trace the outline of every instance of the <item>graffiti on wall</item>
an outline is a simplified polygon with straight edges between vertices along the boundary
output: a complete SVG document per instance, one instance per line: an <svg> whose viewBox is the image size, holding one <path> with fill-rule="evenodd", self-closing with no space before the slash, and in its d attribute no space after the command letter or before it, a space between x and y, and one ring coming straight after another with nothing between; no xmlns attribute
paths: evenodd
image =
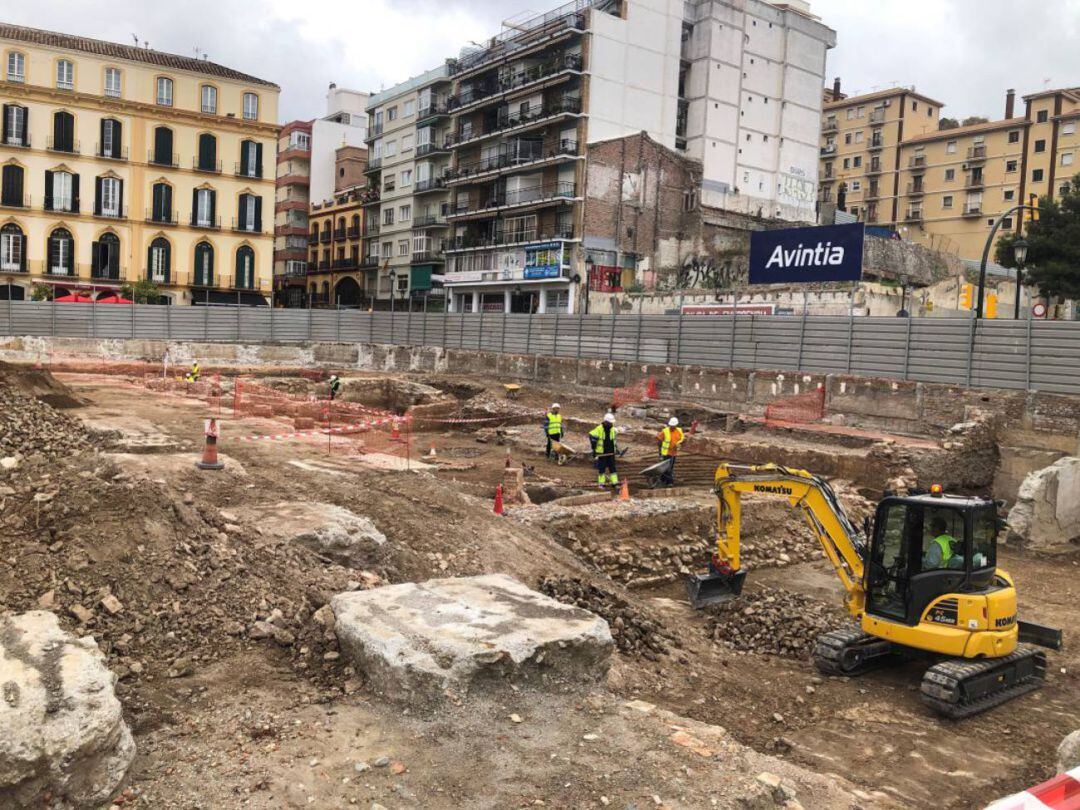
<svg viewBox="0 0 1080 810"><path fill-rule="evenodd" d="M740 281L746 270L740 271L735 262L728 258L721 258L702 256L693 256L687 258L672 279L674 289L722 289L731 287Z"/></svg>

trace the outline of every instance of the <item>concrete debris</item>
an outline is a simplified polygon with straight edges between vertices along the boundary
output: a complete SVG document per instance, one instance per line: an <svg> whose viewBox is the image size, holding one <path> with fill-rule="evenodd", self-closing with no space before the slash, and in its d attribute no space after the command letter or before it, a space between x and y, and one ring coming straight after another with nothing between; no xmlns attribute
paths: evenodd
<svg viewBox="0 0 1080 810"><path fill-rule="evenodd" d="M42 806L42 797L51 795L60 807L93 808L105 803L119 787L133 759L136 748L113 689L117 678L105 666L105 659L92 638L77 639L62 630L55 613L36 611L0 618L0 683L4 683L0 714L5 732L0 736L0 805L7 807Z"/></svg>
<svg viewBox="0 0 1080 810"><path fill-rule="evenodd" d="M1080 729L1073 732L1063 739L1057 750L1057 764L1059 772L1066 772L1080 767Z"/></svg>
<svg viewBox="0 0 1080 810"><path fill-rule="evenodd" d="M258 510L260 514L246 513L249 521L257 521L268 536L284 539L311 550L323 557L344 566L356 568L371 567L379 561L387 539L369 518L355 514L349 510L334 504L302 501L281 502L267 509Z"/></svg>
<svg viewBox="0 0 1080 810"><path fill-rule="evenodd" d="M455 693L463 694L478 687L496 685L500 680L550 686L592 684L605 678L614 644L607 623L589 612L561 604L504 575L435 580L389 586L368 591L342 593L332 598L337 634L343 652L368 679L373 689L396 701L438 702Z"/></svg>
<svg viewBox="0 0 1080 810"><path fill-rule="evenodd" d="M18 375L12 374L6 379L0 377L0 470L12 472L19 466L22 458L33 456L52 458L63 456L91 448L94 443L90 434L80 422L11 384L8 380L16 380ZM10 367L0 364L0 371ZM22 372L23 376L34 372Z"/></svg>
<svg viewBox="0 0 1080 810"><path fill-rule="evenodd" d="M781 589L761 589L752 594L744 594L731 602L706 609L713 615L706 626L713 639L737 651L804 659L808 657L819 635L846 625L847 621L842 611L806 596Z"/></svg>
<svg viewBox="0 0 1080 810"><path fill-rule="evenodd" d="M1029 474L1020 487L1017 502L1010 511L1008 517L1008 542L1043 551L1071 551L1080 539L1080 457L1065 457L1048 467Z"/></svg>

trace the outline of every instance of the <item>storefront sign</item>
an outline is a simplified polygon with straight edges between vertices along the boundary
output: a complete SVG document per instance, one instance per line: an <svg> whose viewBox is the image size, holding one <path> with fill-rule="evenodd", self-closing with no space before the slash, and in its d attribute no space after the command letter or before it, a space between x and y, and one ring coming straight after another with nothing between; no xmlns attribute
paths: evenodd
<svg viewBox="0 0 1080 810"><path fill-rule="evenodd" d="M683 305L682 314L690 316L717 316L737 314L742 315L776 315L776 304L756 303L758 304L741 304Z"/></svg>
<svg viewBox="0 0 1080 810"><path fill-rule="evenodd" d="M525 251L525 265L523 278L528 279L560 278L562 274L563 250L563 243L547 243L529 247Z"/></svg>

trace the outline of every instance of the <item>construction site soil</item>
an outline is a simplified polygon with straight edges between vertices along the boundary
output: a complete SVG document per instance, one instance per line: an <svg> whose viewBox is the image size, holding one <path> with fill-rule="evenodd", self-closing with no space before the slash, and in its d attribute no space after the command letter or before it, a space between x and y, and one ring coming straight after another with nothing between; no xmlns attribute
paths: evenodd
<svg viewBox="0 0 1080 810"><path fill-rule="evenodd" d="M1080 647L1053 654L1046 688L959 724L938 719L919 700L917 662L854 679L821 677L807 660L813 634L846 622L838 581L800 517L776 502L751 499L745 510L745 561L751 571L743 598L721 611L696 612L688 605L681 579L707 562L716 522L711 483L718 443L771 448L774 462L787 462L794 444L824 456L851 455L873 473L833 482L853 519L861 522L886 479L905 473L907 450L893 469L864 442L842 447L828 438L752 427L730 435L706 426L680 462L678 491L648 492L639 471L653 461L655 430L678 403L620 410L632 500L598 499L584 435L605 411L604 396L528 388L512 401L494 381L361 374L346 380L344 399L399 414L422 407L395 446L370 433L240 440L295 432L291 420L229 413L230 379L217 405L116 377L1 367L0 386L0 613L52 609L67 629L96 639L119 678L118 691L139 752L118 806L156 808L235 807L776 807L755 778L765 770L781 775L803 807L974 807L1052 776L1057 742L1080 725ZM559 600L592 610L610 623L617 650L605 689L568 696L521 691L447 706L433 717L379 702L339 650L324 609L333 594L383 584L503 572ZM1025 619L1071 628L1080 598L1080 557L1043 558L1003 549L998 562L1015 577ZM386 542L361 547L350 564L290 536L283 504L317 500L371 520ZM561 401L577 457L563 467L544 459L540 421L552 398ZM530 504L511 504L505 518L491 513L495 487L506 480L507 457L522 468ZM196 470L205 417L220 414L223 473ZM291 378L260 382L295 395L320 393L321 382ZM893 448L933 445L933 441L886 437Z"/></svg>

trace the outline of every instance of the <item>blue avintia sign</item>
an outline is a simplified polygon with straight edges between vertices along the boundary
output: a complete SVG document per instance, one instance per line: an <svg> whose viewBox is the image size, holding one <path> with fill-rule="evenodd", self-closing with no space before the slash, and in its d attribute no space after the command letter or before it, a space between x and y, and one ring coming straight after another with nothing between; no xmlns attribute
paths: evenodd
<svg viewBox="0 0 1080 810"><path fill-rule="evenodd" d="M752 233L749 278L750 284L801 283L839 281L860 281L862 273L864 238L864 225L859 223L841 225L762 231Z"/></svg>

